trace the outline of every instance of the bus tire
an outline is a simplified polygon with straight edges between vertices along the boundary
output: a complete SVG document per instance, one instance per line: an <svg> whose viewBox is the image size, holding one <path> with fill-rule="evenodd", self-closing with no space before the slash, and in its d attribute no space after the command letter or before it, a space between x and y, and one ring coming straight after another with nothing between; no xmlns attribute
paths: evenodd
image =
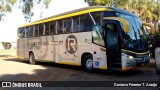
<svg viewBox="0 0 160 90"><path fill-rule="evenodd" d="M85 70L90 72L93 71L93 58L91 54L86 54L88 55L84 56L83 61L83 65Z"/></svg>
<svg viewBox="0 0 160 90"><path fill-rule="evenodd" d="M29 62L31 65L35 65L36 63L35 57L33 53L30 53L29 56Z"/></svg>

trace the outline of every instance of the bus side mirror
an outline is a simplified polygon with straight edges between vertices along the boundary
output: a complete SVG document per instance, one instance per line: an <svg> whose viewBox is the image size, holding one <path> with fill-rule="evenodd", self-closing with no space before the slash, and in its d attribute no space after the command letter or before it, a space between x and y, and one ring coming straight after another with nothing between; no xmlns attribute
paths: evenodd
<svg viewBox="0 0 160 90"><path fill-rule="evenodd" d="M147 23L143 23L143 26L147 26L151 28L151 34L155 34L155 30L153 26L151 24Z"/></svg>

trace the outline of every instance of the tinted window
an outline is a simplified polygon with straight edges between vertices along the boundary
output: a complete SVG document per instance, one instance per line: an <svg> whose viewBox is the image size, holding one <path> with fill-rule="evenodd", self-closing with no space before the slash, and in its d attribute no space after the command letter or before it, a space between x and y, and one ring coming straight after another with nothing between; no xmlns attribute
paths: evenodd
<svg viewBox="0 0 160 90"><path fill-rule="evenodd" d="M35 27L31 26L29 28L29 37L32 37L33 35L34 28Z"/></svg>
<svg viewBox="0 0 160 90"><path fill-rule="evenodd" d="M63 20L59 20L58 22L57 20L57 33L59 34L63 33Z"/></svg>
<svg viewBox="0 0 160 90"><path fill-rule="evenodd" d="M71 32L71 18L67 18L69 19L65 19L64 22L64 33L68 33Z"/></svg>
<svg viewBox="0 0 160 90"><path fill-rule="evenodd" d="M116 13L113 11L107 11L105 12L104 13L104 17L111 17L116 16Z"/></svg>
<svg viewBox="0 0 160 90"><path fill-rule="evenodd" d="M79 31L88 31L92 30L93 22L90 16L88 15L90 14L84 14L86 15L81 15L80 18L80 27Z"/></svg>
<svg viewBox="0 0 160 90"><path fill-rule="evenodd" d="M50 23L45 23L45 35L49 35L50 27Z"/></svg>
<svg viewBox="0 0 160 90"><path fill-rule="evenodd" d="M29 27L26 27L25 32L26 36L25 34L25 37L29 37Z"/></svg>
<svg viewBox="0 0 160 90"><path fill-rule="evenodd" d="M21 38L25 37L25 28L19 28L18 31L18 37Z"/></svg>
<svg viewBox="0 0 160 90"><path fill-rule="evenodd" d="M124 38L125 44L127 48L134 51L148 49L147 43L145 42L146 38L146 36L142 29L143 29L142 27L142 23L138 17L136 17L129 15L121 13L117 13L117 16L124 18L128 21L129 25L129 32L125 33L124 34Z"/></svg>
<svg viewBox="0 0 160 90"><path fill-rule="evenodd" d="M86 15L84 15L80 17L80 26L79 31L85 31L86 25L86 20L85 22L86 18Z"/></svg>
<svg viewBox="0 0 160 90"><path fill-rule="evenodd" d="M50 27L50 34L55 34L55 33L56 29L55 31L56 26L56 22L51 22Z"/></svg>
<svg viewBox="0 0 160 90"><path fill-rule="evenodd" d="M18 38L22 37L22 28L18 28L17 37L20 37Z"/></svg>
<svg viewBox="0 0 160 90"><path fill-rule="evenodd" d="M40 24L39 27L39 34L40 36L43 35L44 25L45 24Z"/></svg>
<svg viewBox="0 0 160 90"><path fill-rule="evenodd" d="M104 46L105 46L104 43L104 36L103 27L99 25L100 26L94 26L93 29L93 34L92 32L93 36L93 42L99 45Z"/></svg>
<svg viewBox="0 0 160 90"><path fill-rule="evenodd" d="M79 17L73 17L73 32L78 32L79 21Z"/></svg>
<svg viewBox="0 0 160 90"><path fill-rule="evenodd" d="M38 36L39 32L39 26L37 25L36 24L35 29L34 36Z"/></svg>
<svg viewBox="0 0 160 90"><path fill-rule="evenodd" d="M101 25L102 23L102 12L95 12L91 13L91 14L94 20L97 25Z"/></svg>

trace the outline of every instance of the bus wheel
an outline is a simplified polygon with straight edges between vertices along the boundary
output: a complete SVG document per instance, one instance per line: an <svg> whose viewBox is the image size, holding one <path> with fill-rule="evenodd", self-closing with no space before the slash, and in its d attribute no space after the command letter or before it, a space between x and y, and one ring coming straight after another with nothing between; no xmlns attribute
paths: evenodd
<svg viewBox="0 0 160 90"><path fill-rule="evenodd" d="M157 64L156 66L156 74L160 75L160 66L159 68Z"/></svg>
<svg viewBox="0 0 160 90"><path fill-rule="evenodd" d="M89 55L89 54L85 56L83 61L84 61L83 65L86 71L93 71L93 59L92 55Z"/></svg>
<svg viewBox="0 0 160 90"><path fill-rule="evenodd" d="M29 63L33 65L35 65L36 64L35 57L33 53L30 53L29 58Z"/></svg>

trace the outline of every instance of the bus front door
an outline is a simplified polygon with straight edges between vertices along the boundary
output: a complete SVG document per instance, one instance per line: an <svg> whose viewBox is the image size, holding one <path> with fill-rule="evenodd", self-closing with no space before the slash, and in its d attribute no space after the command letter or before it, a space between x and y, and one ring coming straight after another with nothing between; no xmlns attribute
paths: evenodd
<svg viewBox="0 0 160 90"><path fill-rule="evenodd" d="M119 70L122 68L121 55L120 46L120 42L119 38L120 40L119 32L118 34L120 27L118 26L120 26L118 22L113 20L106 20L108 21L104 23L106 23L105 26L105 39L106 51L107 61L107 65L108 69L114 69Z"/></svg>

